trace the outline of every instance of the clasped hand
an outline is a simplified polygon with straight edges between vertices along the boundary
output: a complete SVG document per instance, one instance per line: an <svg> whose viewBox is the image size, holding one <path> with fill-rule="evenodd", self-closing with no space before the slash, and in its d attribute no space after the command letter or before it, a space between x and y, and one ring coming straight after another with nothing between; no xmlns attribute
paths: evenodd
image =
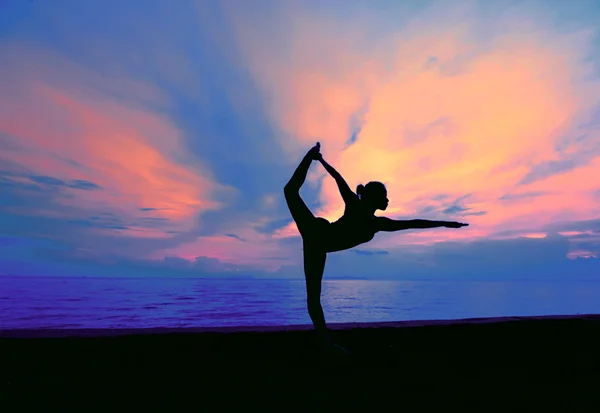
<svg viewBox="0 0 600 413"><path fill-rule="evenodd" d="M318 160L322 159L322 156L320 152L320 144L318 141L315 146L308 151L307 156L312 160Z"/></svg>
<svg viewBox="0 0 600 413"><path fill-rule="evenodd" d="M468 226L470 224L465 223L455 222L449 222L445 224L445 227L450 228L459 228L464 226Z"/></svg>

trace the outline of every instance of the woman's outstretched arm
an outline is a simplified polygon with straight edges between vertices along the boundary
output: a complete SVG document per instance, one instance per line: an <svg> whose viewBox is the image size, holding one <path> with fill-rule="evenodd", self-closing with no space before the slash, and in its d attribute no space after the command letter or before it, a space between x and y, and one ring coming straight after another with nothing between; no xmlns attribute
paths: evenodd
<svg viewBox="0 0 600 413"><path fill-rule="evenodd" d="M330 165L321 157L318 160L332 177L334 178L336 182L341 195L345 203L347 204L358 200L358 196L354 193L339 172Z"/></svg>
<svg viewBox="0 0 600 413"><path fill-rule="evenodd" d="M469 224L449 221L434 221L418 219L410 220L396 220L385 217L376 217L376 221L377 231L386 231L388 232L411 229L419 229L443 227L452 228L460 228Z"/></svg>

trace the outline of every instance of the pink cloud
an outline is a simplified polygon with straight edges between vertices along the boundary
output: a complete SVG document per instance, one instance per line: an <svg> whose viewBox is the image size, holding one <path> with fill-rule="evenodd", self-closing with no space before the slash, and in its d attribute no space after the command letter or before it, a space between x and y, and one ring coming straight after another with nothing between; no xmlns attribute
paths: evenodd
<svg viewBox="0 0 600 413"><path fill-rule="evenodd" d="M575 250L570 252L569 252L567 256L569 259L584 258L599 258L600 255L597 252L595 253L589 251L579 250Z"/></svg>
<svg viewBox="0 0 600 413"><path fill-rule="evenodd" d="M277 237L273 237L271 234L259 231L259 227L268 222L269 218L256 219L248 221L246 214L239 214L222 224L221 233L225 234L230 233L234 234L237 238L221 235L199 237L194 241L169 249L158 251L154 254L155 258L173 255L192 261L199 256L217 257L221 262L245 266L249 269L258 269L268 272L276 271L283 265L301 265L300 254L289 255L290 248L279 243ZM299 252L302 247L299 241L295 246Z"/></svg>
<svg viewBox="0 0 600 413"><path fill-rule="evenodd" d="M100 190L83 191L71 188L63 188L64 196L54 198L53 202L65 205L65 210L45 211L43 205L18 211L23 214L52 215L58 218L84 219L102 212L111 212L131 226L130 230L97 229L97 233L146 238L164 238L169 236L167 231L188 231L202 212L221 207L214 199L215 192L232 190L216 183L210 172L187 154L183 145L182 133L168 117L149 107L167 105L159 91L148 85L124 78L109 79L88 71L50 52L30 48L26 45L2 45L0 51L6 59L3 68L7 74L0 83L0 130L12 147L2 152L1 159L14 165L15 171L27 175L41 175L63 180L86 180L100 186ZM130 223L143 214L163 220L164 226L159 229ZM195 161L195 166L184 165L181 161ZM154 208L149 212L141 212L139 208ZM115 97L117 90L123 98Z"/></svg>

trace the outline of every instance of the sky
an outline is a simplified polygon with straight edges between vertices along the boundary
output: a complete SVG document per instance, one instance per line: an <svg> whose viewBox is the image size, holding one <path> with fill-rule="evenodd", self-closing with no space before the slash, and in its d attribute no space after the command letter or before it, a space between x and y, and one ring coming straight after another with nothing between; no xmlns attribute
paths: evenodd
<svg viewBox="0 0 600 413"><path fill-rule="evenodd" d="M325 278L412 279L597 279L600 274L600 8L598 1L327 1L276 1L146 0L142 1L0 0L0 274L21 276L210 277L303 278L301 240L283 199L283 187L307 150L319 140L323 157L343 175L352 188L372 180L385 182L391 206L380 214L397 219L423 219L468 222L470 226L458 229L440 228L377 234L370 243L328 256ZM343 212L343 203L333 179L315 162L301 193L314 214L335 221Z"/></svg>

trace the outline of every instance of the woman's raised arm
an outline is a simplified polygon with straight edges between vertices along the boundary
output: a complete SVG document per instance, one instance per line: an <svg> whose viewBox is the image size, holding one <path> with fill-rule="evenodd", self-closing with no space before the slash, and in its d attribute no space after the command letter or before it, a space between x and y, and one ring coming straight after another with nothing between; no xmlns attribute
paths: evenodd
<svg viewBox="0 0 600 413"><path fill-rule="evenodd" d="M334 178L336 182L341 195L343 199L346 204L357 201L359 197L353 192L339 172L330 165L321 157L318 159L330 175Z"/></svg>

